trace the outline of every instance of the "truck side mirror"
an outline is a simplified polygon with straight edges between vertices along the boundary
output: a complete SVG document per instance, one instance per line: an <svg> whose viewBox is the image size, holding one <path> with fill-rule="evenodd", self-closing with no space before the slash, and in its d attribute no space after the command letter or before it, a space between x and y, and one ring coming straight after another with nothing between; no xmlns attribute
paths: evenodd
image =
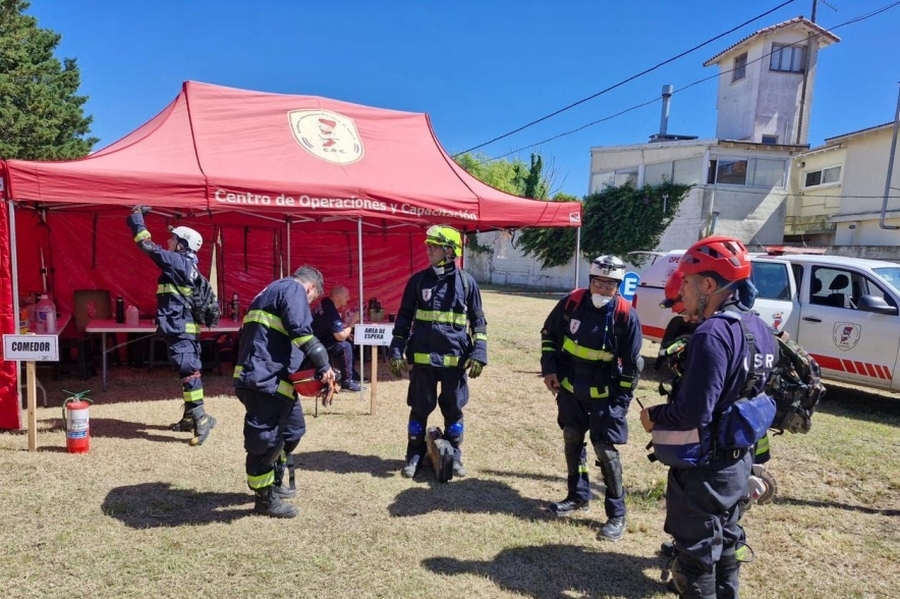
<svg viewBox="0 0 900 599"><path fill-rule="evenodd" d="M890 305L881 297L870 295L864 295L859 298L857 305L858 310L887 315L898 315L898 308Z"/></svg>

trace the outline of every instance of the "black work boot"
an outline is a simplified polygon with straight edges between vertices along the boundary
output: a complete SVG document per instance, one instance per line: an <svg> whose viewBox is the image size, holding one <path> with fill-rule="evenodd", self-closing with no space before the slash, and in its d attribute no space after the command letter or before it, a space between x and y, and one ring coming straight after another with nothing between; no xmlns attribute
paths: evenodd
<svg viewBox="0 0 900 599"><path fill-rule="evenodd" d="M572 515L577 511L586 512L590 510L590 502L586 500L582 500L574 497L568 497L563 500L558 502L552 503L548 506L549 510L559 517L566 517Z"/></svg>
<svg viewBox="0 0 900 599"><path fill-rule="evenodd" d="M279 458L274 465L274 492L283 498L293 498L296 494L296 489L283 486L284 474L286 470L286 462Z"/></svg>
<svg viewBox="0 0 900 599"><path fill-rule="evenodd" d="M421 462L421 458L418 454L414 454L408 458L406 463L401 470L401 475L405 478L413 478L415 475Z"/></svg>
<svg viewBox="0 0 900 599"><path fill-rule="evenodd" d="M193 426L194 436L189 443L192 447L201 445L205 442L214 426L216 425L217 421L214 417L205 413L203 405L195 407L191 412Z"/></svg>
<svg viewBox="0 0 900 599"><path fill-rule="evenodd" d="M297 509L293 506L283 501L280 495L275 491L274 487L271 485L256 490L256 497L254 511L258 514L278 518L292 518L298 515Z"/></svg>
<svg viewBox="0 0 900 599"><path fill-rule="evenodd" d="M194 422L191 416L191 409L185 404L182 416L180 420L170 425L171 430L175 432L194 432Z"/></svg>
<svg viewBox="0 0 900 599"><path fill-rule="evenodd" d="M621 540L624 535L626 528L625 516L610 517L607 522L602 526L597 540L605 540L616 541Z"/></svg>

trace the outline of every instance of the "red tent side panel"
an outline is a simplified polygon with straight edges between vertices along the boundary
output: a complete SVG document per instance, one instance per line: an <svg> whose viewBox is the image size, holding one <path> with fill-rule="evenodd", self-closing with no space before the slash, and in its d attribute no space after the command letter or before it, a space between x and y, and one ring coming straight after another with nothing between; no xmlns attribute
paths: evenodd
<svg viewBox="0 0 900 599"><path fill-rule="evenodd" d="M159 270L148 256L138 249L125 222L127 210L114 209L94 212L53 211L43 214L29 210L17 210L17 224L20 295L43 293L42 254L47 277L47 287L60 311L73 312L74 291L82 289L108 289L113 299L121 294L127 306L132 303L148 318L155 315L156 303L155 291ZM343 284L350 290L352 306L359 306L374 297L381 303L386 314L397 311L405 284L411 274L428 266L423 232L413 228L363 230L363 248L364 298L359 299L359 257L356 231L338 223L311 222L292 225L290 244L290 270L307 263L323 272L328 293L334 285ZM145 219L153 241L165 247L168 237L166 224L182 224L197 229L203 237L204 243L199 253L201 272L210 275L213 246L216 250L218 288L225 318L231 318L230 301L237 293L242 312L267 284L280 277L289 275L287 230L285 225L259 219L243 226L223 217L173 220L152 212ZM74 325L69 325L63 337L74 336Z"/></svg>
<svg viewBox="0 0 900 599"><path fill-rule="evenodd" d="M8 210L7 204L3 198L2 190L0 190L0 334L9 334L17 332L17 317L13 314L12 289L12 276ZM6 361L0 354L0 429L21 429L21 413L18 401L16 362ZM0 171L0 182L4 174Z"/></svg>

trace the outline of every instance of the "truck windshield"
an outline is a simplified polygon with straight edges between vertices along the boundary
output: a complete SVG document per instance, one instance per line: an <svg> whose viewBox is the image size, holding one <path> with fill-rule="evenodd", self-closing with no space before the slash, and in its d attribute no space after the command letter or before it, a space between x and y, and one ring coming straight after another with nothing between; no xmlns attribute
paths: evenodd
<svg viewBox="0 0 900 599"><path fill-rule="evenodd" d="M787 264L776 262L752 261L751 279L759 293L760 298L775 300L790 300L790 284L788 276Z"/></svg>
<svg viewBox="0 0 900 599"><path fill-rule="evenodd" d="M882 268L876 268L872 270L884 281L891 285L896 290L900 291L900 267L886 267Z"/></svg>

